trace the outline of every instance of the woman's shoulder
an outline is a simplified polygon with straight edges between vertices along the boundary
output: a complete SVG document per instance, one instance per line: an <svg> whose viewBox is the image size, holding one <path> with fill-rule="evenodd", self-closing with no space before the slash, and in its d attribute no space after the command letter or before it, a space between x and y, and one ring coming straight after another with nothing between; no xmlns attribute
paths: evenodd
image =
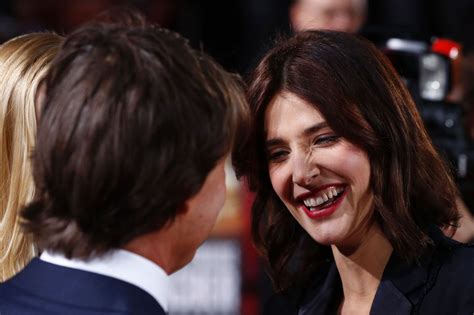
<svg viewBox="0 0 474 315"><path fill-rule="evenodd" d="M450 283L465 286L469 286L474 289L474 244L463 244L448 238L444 238L438 247L438 255L440 262L440 277L448 277Z"/></svg>
<svg viewBox="0 0 474 315"><path fill-rule="evenodd" d="M458 242L445 236L439 230L433 238L436 243L436 255L440 261L441 265L441 269L440 272L461 272L465 271L467 272L466 276L474 279L474 244L466 244Z"/></svg>
<svg viewBox="0 0 474 315"><path fill-rule="evenodd" d="M426 313L438 311L443 309L453 314L458 314L466 312L473 313L474 309L474 244L463 244L443 236L438 239L437 249L435 255L435 259L430 267L432 276L428 284L428 289L421 310Z"/></svg>

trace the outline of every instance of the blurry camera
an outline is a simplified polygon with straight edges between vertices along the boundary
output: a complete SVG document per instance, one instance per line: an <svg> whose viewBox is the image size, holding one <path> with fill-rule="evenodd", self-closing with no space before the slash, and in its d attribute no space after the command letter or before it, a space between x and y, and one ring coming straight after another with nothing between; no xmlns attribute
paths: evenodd
<svg viewBox="0 0 474 315"><path fill-rule="evenodd" d="M464 201L472 213L474 209L474 146L466 135L464 126L463 109L459 101L453 96L453 92L456 88L462 48L460 44L452 40L437 38L426 41L395 38L389 38L382 41L378 40L378 45L391 61L410 91L415 101L434 144L442 155L447 159L453 170Z"/></svg>

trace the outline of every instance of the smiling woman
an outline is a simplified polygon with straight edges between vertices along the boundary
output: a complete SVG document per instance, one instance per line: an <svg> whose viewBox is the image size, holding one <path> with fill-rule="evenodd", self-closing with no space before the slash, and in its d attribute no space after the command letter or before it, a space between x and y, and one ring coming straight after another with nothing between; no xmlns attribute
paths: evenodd
<svg viewBox="0 0 474 315"><path fill-rule="evenodd" d="M270 180L275 192L292 215L314 240L323 245L344 245L348 246L350 242L357 243L365 236L370 235L369 231L373 225L373 195L369 187L370 167L368 157L363 151L335 133L326 122L317 109L293 94L283 93L276 96L267 109L264 123L267 140L268 164Z"/></svg>
<svg viewBox="0 0 474 315"><path fill-rule="evenodd" d="M444 237L439 228L456 226L458 217L455 201L457 192L448 170L433 147L409 93L386 58L370 43L353 35L327 31L302 32L276 45L263 59L255 71L248 92L248 98L253 116L251 136L234 158L239 173L245 176L256 197L253 207L253 235L255 243L268 264L275 288L279 293L267 305L267 314L386 314L388 308L396 314L454 312L474 309L474 300L470 292L474 289L474 249ZM457 280L450 277L454 274L464 275Z"/></svg>

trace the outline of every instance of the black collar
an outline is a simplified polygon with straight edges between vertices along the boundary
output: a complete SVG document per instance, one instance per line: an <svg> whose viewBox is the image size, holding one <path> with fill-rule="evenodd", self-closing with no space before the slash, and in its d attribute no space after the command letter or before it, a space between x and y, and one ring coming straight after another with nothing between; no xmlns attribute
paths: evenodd
<svg viewBox="0 0 474 315"><path fill-rule="evenodd" d="M423 298L435 283L441 263L440 256L445 249L449 249L455 242L444 237L441 231L437 228L431 228L429 233L435 245L433 249L424 254L417 263L408 264L395 253L392 254L385 268L381 281L376 293L370 314L395 314L399 315L416 313L418 308ZM342 285L338 271L334 262L330 262L327 267L322 268L314 282L314 284L307 292L303 298L298 314L335 314L342 295Z"/></svg>

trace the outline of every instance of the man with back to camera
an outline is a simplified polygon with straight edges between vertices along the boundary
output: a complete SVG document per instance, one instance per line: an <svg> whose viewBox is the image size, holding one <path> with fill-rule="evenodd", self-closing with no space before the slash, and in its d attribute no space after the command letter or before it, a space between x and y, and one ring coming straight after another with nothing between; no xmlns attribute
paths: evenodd
<svg viewBox="0 0 474 315"><path fill-rule="evenodd" d="M0 314L165 314L168 276L190 262L197 249L208 236L225 199L225 179L224 164L240 121L246 113L240 83L203 53L191 49L183 38L173 32L147 25L125 26L95 23L82 27L67 38L44 81L46 87L38 130L37 146L33 158L36 199L22 211L26 230L31 232L42 254L17 275L0 286Z"/></svg>

